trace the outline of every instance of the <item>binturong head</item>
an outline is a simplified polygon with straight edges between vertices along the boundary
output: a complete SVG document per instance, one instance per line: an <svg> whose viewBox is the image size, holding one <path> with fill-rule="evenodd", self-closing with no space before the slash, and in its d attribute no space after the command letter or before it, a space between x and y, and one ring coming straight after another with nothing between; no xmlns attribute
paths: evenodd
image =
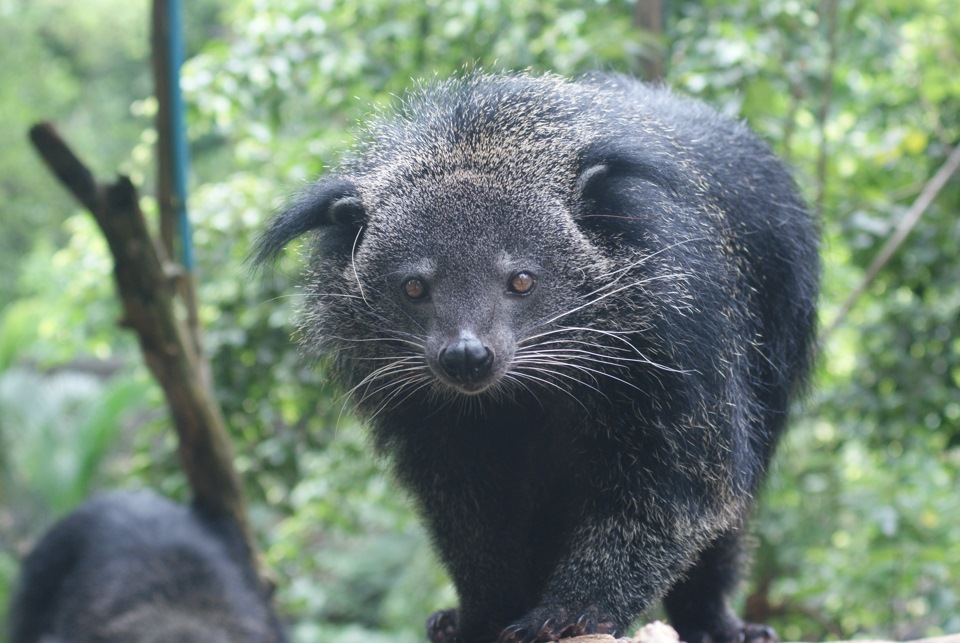
<svg viewBox="0 0 960 643"><path fill-rule="evenodd" d="M652 285L681 298L681 270L642 262L659 248L619 243L624 234L643 234L611 212L623 210L615 201L628 198L639 202L629 216L677 207L668 182L671 164L658 162L662 139L631 147L654 159L636 159L611 137L602 120L620 117L603 109L612 92L600 82L570 82L555 76L474 75L444 82L415 93L394 112L374 119L344 163L308 188L275 218L260 240L259 261L272 259L291 239L310 232L306 296L299 322L307 349L332 357L336 376L368 410L420 400L530 392L541 400L550 393L575 398L569 389L582 383L596 389L598 378L612 382L641 357L635 346L619 336L642 328L648 298L665 297L639 286L646 270L658 272ZM650 233L651 242L668 243L666 236ZM658 253L656 261L669 259L669 253Z"/></svg>
<svg viewBox="0 0 960 643"><path fill-rule="evenodd" d="M312 259L301 322L307 347L333 356L347 385L356 389L358 398L401 400L416 391L472 396L513 386L528 386L544 378L545 370L518 353L518 348L552 327L552 320L576 305L578 297L589 291L589 273L604 270L604 260L575 223L583 196L581 154L588 131L568 126L573 115L581 113L586 93L558 78L513 76L491 78L477 75L419 92L395 114L375 122L345 164L306 190L276 218L261 239L259 260L272 259L290 239L311 231ZM562 385L563 376L548 376L549 386Z"/></svg>
<svg viewBox="0 0 960 643"><path fill-rule="evenodd" d="M301 322L307 344L325 353L333 350L361 395L396 394L419 388L476 396L510 380L519 385L526 375L515 370L518 346L549 328L550 319L571 306L585 280L584 272L560 264L556 259L594 252L574 224L568 203L544 190L517 192L494 173L458 168L447 174L420 178L389 189L389 199L372 195L366 177L326 179L316 184L276 221L265 237L268 243L308 230L315 231L315 250ZM274 246L263 245L268 255Z"/></svg>

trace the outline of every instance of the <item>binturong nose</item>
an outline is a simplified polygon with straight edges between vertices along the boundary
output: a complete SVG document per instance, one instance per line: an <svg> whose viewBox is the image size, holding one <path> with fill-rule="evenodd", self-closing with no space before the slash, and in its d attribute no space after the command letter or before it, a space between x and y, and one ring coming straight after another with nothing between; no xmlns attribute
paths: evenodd
<svg viewBox="0 0 960 643"><path fill-rule="evenodd" d="M441 349L439 356L439 362L445 373L454 380L465 383L474 382L483 378L489 374L494 358L492 350L472 334L464 334L451 342Z"/></svg>

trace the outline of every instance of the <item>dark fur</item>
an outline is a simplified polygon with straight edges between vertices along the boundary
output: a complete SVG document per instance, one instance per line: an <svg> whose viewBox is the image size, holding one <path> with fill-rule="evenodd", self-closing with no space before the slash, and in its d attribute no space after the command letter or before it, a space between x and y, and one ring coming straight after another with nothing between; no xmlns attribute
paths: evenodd
<svg viewBox="0 0 960 643"><path fill-rule="evenodd" d="M245 542L232 520L213 516L195 506L185 507L150 492L116 492L93 499L57 523L25 559L11 609L10 634L12 643L281 643L287 640L270 604L270 599L249 563Z"/></svg>
<svg viewBox="0 0 960 643"><path fill-rule="evenodd" d="M277 217L261 241L259 259L272 258L291 238L315 229L301 328L308 348L331 356L333 373L353 397L402 484L412 491L462 601L458 610L437 614L427 626L433 641L546 641L586 632L621 632L660 597L685 641L771 638L769 630L742 624L726 606L739 574L739 553L745 519L786 419L789 403L809 373L818 284L817 229L786 170L766 146L743 126L698 103L622 77L592 77L573 82L554 77L472 75L418 91L396 113L375 120L350 158ZM536 287L526 295L510 290L517 274L535 275Z"/></svg>

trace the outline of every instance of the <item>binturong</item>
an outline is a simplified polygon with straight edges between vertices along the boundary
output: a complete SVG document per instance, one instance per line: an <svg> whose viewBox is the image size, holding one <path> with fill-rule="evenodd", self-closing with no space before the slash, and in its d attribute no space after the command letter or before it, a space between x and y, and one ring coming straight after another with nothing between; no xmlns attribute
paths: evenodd
<svg viewBox="0 0 960 643"><path fill-rule="evenodd" d="M426 624L430 641L471 643L552 641L587 633L622 633L658 598L685 642L768 642L777 636L768 627L742 623L727 606L738 580L747 517L794 398L810 372L819 271L817 226L785 167L749 129L702 104L622 76L596 75L572 81L553 76L473 74L416 90L393 111L374 118L347 159L278 214L260 240L259 260L271 260L293 237L311 233L301 328L306 348L330 357L331 374L346 389L400 482L411 492L459 596L459 608L437 613Z"/></svg>
<svg viewBox="0 0 960 643"><path fill-rule="evenodd" d="M197 500L186 506L149 491L117 492L96 496L56 523L40 540L24 561L10 608L9 636L11 643L286 643L287 636L271 605L270 593L257 577L243 533L232 518L202 506Z"/></svg>

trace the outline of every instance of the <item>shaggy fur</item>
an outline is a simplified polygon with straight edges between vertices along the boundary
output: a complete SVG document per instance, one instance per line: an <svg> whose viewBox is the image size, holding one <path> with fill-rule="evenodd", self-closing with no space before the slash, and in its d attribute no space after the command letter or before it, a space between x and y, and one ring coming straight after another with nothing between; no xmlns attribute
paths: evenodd
<svg viewBox="0 0 960 643"><path fill-rule="evenodd" d="M116 492L91 500L56 524L25 559L11 609L10 643L284 643L287 639L270 605L269 595L250 568L246 546L233 521L214 516L196 507L183 507L151 492Z"/></svg>
<svg viewBox="0 0 960 643"><path fill-rule="evenodd" d="M427 630L432 641L549 641L589 632L621 632L659 597L686 642L772 639L769 629L741 624L726 605L739 573L739 545L753 497L787 418L788 404L809 373L818 279L817 228L783 165L753 133L702 104L620 76L595 76L572 81L553 76L476 74L420 89L395 111L375 119L347 160L278 215L261 240L259 260L271 259L292 238L313 230L302 329L307 348L332 357L332 373L349 391L400 481L412 492L459 594L460 607L431 617Z"/></svg>

